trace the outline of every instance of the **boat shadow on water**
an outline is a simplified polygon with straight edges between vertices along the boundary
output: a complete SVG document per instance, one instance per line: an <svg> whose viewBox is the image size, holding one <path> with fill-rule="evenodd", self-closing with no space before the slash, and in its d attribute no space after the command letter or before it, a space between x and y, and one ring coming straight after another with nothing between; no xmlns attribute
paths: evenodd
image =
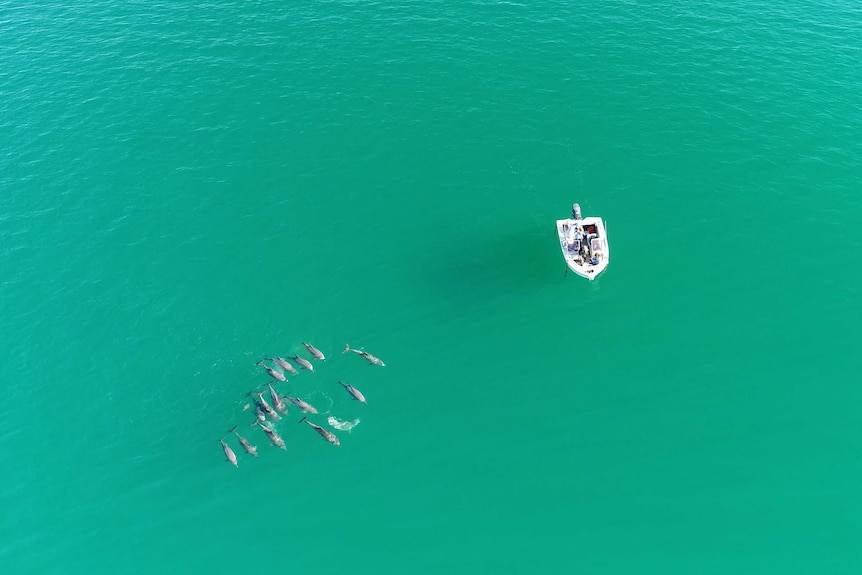
<svg viewBox="0 0 862 575"><path fill-rule="evenodd" d="M426 259L425 266L426 279L439 295L458 301L463 300L467 303L490 299L506 298L527 293L564 280L565 263L560 260L558 238L547 230L527 229L504 231L482 240L453 249L431 265Z"/></svg>

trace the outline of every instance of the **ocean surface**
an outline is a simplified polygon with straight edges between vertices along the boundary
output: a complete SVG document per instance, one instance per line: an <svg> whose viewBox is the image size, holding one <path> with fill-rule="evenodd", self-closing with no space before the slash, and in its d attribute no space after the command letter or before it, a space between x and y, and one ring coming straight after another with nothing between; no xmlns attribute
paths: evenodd
<svg viewBox="0 0 862 575"><path fill-rule="evenodd" d="M862 572L862 294L862 5L849 1L428 1L11 1L0 1L0 381L0 574L275 573L350 574L857 574ZM326 426L327 417L361 421L333 447L305 425L296 407L277 425L288 450L275 449L253 423L248 394L270 380L256 362L264 356L309 356L301 342L313 342L328 358L275 387L318 406L310 421ZM553 221L568 216L573 201L607 221L612 262L594 283L565 272ZM261 452L253 460L227 431L235 425ZM342 350L347 342L386 361L380 368ZM349 382L366 394L367 406L353 401L337 382ZM238 453L237 469L225 461L221 437Z"/></svg>

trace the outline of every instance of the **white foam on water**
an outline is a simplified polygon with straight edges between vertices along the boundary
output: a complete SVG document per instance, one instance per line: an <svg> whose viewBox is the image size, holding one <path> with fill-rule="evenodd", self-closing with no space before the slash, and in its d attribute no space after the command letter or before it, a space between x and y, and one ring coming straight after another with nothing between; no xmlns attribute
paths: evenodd
<svg viewBox="0 0 862 575"><path fill-rule="evenodd" d="M354 427L360 423L360 419L356 419L352 421L339 421L335 416L330 416L327 421L330 426L338 430L345 431L350 431Z"/></svg>

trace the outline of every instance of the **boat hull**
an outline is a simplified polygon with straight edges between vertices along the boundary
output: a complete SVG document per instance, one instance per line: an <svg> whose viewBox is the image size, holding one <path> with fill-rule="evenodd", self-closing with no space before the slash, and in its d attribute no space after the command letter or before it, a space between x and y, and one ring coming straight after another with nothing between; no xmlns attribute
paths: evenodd
<svg viewBox="0 0 862 575"><path fill-rule="evenodd" d="M573 272L582 277L593 280L606 269L609 262L609 249L605 225L602 219L598 217L589 217L578 219L563 219L556 222L561 251L568 266Z"/></svg>

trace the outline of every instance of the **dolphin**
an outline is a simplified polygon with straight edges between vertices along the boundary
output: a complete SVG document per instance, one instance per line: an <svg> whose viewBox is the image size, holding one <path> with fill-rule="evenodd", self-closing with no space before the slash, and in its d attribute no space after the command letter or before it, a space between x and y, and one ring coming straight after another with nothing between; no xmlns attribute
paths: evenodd
<svg viewBox="0 0 862 575"><path fill-rule="evenodd" d="M308 403L298 398L287 395L285 397L295 405L301 409L302 409L304 413L308 413L317 414L318 410Z"/></svg>
<svg viewBox="0 0 862 575"><path fill-rule="evenodd" d="M364 350L351 349L347 343L342 353L347 353L349 350L361 356L374 365L385 366L385 364L383 361L367 352L363 351Z"/></svg>
<svg viewBox="0 0 862 575"><path fill-rule="evenodd" d="M258 402L255 402L255 411L257 419L262 423L266 421L266 413L265 411Z"/></svg>
<svg viewBox="0 0 862 575"><path fill-rule="evenodd" d="M232 449L228 446L222 438L220 442L224 452L226 459L236 467L238 467L238 463L237 460L236 455Z"/></svg>
<svg viewBox="0 0 862 575"><path fill-rule="evenodd" d="M334 445L339 446L341 445L337 437L331 432L323 428L308 421L306 417L303 417L298 423L306 422L310 426L318 432L321 436Z"/></svg>
<svg viewBox="0 0 862 575"><path fill-rule="evenodd" d="M357 389L350 384L346 384L340 381L339 382L345 389L354 399L359 401L362 403L367 404L366 400L363 394Z"/></svg>
<svg viewBox="0 0 862 575"><path fill-rule="evenodd" d="M295 375L298 374L297 370L286 360L279 356L274 357L276 358L265 358L272 361L283 369Z"/></svg>
<svg viewBox="0 0 862 575"><path fill-rule="evenodd" d="M287 380L283 373L280 372L264 364L264 360L260 360L256 365L261 365L267 372L270 376L279 381L285 382Z"/></svg>
<svg viewBox="0 0 862 575"><path fill-rule="evenodd" d="M325 361L325 357L323 353L312 345L306 342L302 342L307 350L314 358L318 360Z"/></svg>
<svg viewBox="0 0 862 575"><path fill-rule="evenodd" d="M293 356L291 359L303 368L313 372L314 368L312 364L307 360L298 356Z"/></svg>
<svg viewBox="0 0 862 575"><path fill-rule="evenodd" d="M261 391L253 394L258 397L258 402L259 406L271 419L278 422L281 418L278 414L263 398L263 391Z"/></svg>
<svg viewBox="0 0 862 575"><path fill-rule="evenodd" d="M239 442L246 452L254 457L258 457L257 451L256 447L252 445L248 440L240 435L236 432L237 426L235 426L228 432L232 432L237 438Z"/></svg>
<svg viewBox="0 0 862 575"><path fill-rule="evenodd" d="M378 358L374 356L369 353L363 351L358 354L360 355L372 364L380 366L385 366L384 362Z"/></svg>
<svg viewBox="0 0 862 575"><path fill-rule="evenodd" d="M258 425L266 434L272 443L276 446L286 450L286 446L284 441L276 431L263 424L260 424L258 420L254 420L256 421L250 425L253 426Z"/></svg>
<svg viewBox="0 0 862 575"><path fill-rule="evenodd" d="M284 402L278 395L275 391L271 383L267 383L270 392L270 396L274 406L276 410L283 414L287 414L288 409L286 404Z"/></svg>

